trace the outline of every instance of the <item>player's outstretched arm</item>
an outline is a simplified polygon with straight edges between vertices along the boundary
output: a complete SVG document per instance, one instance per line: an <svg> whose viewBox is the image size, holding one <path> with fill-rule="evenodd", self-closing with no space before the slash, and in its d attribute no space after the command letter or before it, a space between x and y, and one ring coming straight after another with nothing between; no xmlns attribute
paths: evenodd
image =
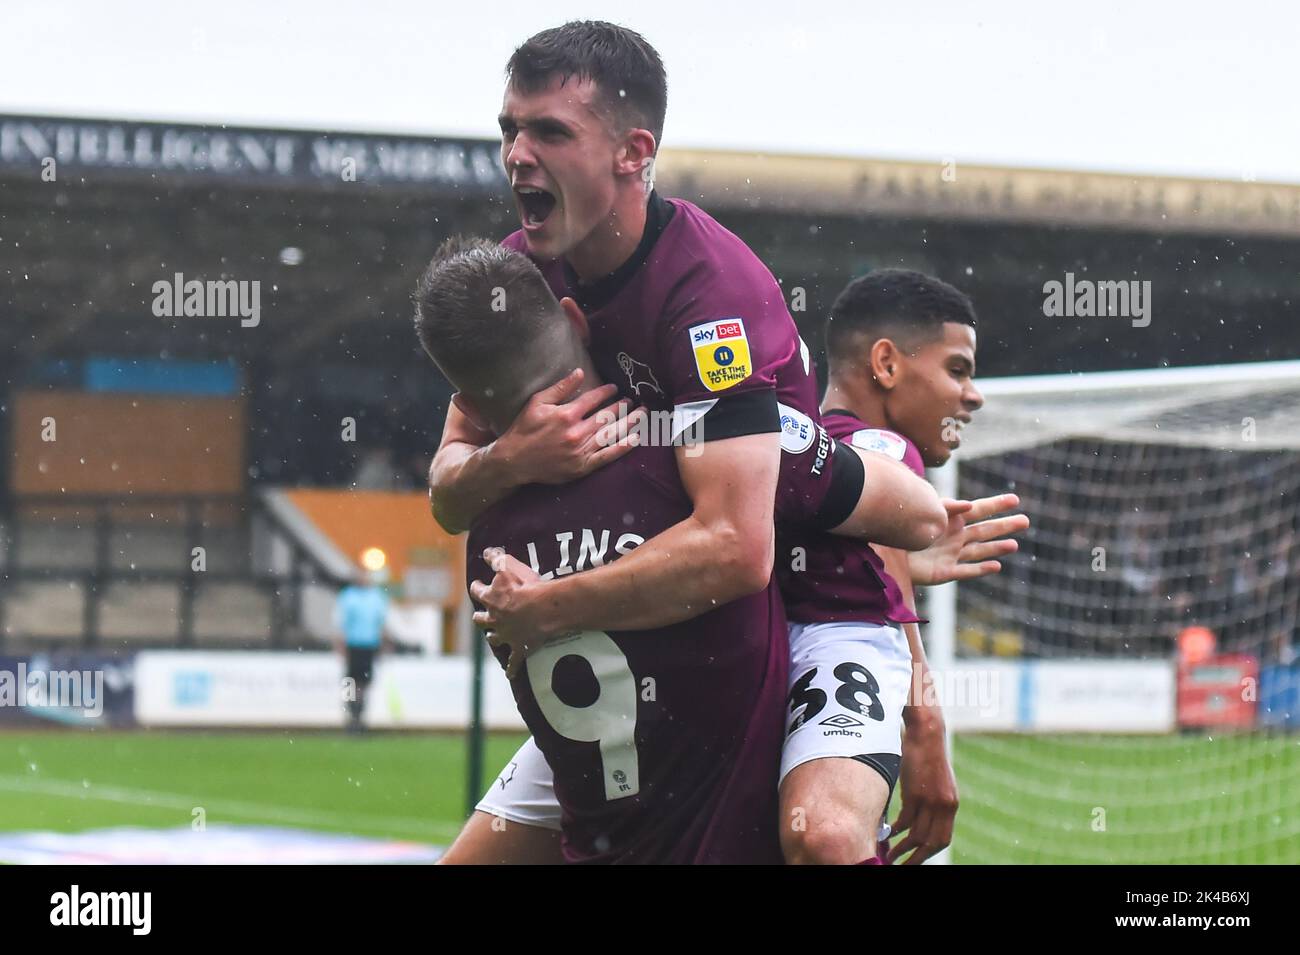
<svg viewBox="0 0 1300 955"><path fill-rule="evenodd" d="M478 515L518 487L531 483L564 483L582 477L626 453L634 444L622 439L635 431L640 410L626 416L626 401L617 406L613 428L610 412L596 413L618 393L615 385L604 385L572 399L582 384L583 372L579 368L555 384L534 394L507 430L498 437L469 418L454 401L449 408L441 442L429 471L430 497L433 516L448 533L464 532Z"/></svg>
<svg viewBox="0 0 1300 955"><path fill-rule="evenodd" d="M846 445L862 458L866 471L863 491L850 517L831 531L836 535L858 538L885 546L911 551L928 547L940 538L947 526L948 518L941 499L933 487L903 464L886 455Z"/></svg>
<svg viewBox="0 0 1300 955"><path fill-rule="evenodd" d="M907 554L909 577L914 586L930 586L955 581L972 579L1000 572L1002 564L996 559L1018 550L1018 542L1008 536L1027 530L1031 521L1026 515L1018 514L989 519L1020 506L1019 498L1014 494L1007 493L970 501L943 500L947 513L947 524L943 535L931 547Z"/></svg>
<svg viewBox="0 0 1300 955"><path fill-rule="evenodd" d="M543 582L526 564L495 550L488 559L496 574L491 585L471 584L471 596L487 609L474 615L475 623L490 631L490 644L512 650L507 672L513 677L527 655L556 636L587 630L655 629L692 618L768 585L774 561L773 509L780 461L779 434L763 433L707 442L704 453L691 456L679 448L677 458L683 486L694 504L691 516L642 544L621 559L582 573Z"/></svg>

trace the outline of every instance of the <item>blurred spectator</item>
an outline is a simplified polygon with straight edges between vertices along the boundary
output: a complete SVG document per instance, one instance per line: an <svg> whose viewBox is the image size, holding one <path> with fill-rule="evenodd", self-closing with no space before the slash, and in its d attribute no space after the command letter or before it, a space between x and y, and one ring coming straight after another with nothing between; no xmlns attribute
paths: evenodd
<svg viewBox="0 0 1300 955"><path fill-rule="evenodd" d="M382 569L364 571L358 583L347 586L340 591L335 603L335 625L342 635L336 646L345 663L344 703L349 732L359 732L364 729L363 716L366 697L376 659L382 647L389 609L389 598L383 586L387 579L387 571Z"/></svg>

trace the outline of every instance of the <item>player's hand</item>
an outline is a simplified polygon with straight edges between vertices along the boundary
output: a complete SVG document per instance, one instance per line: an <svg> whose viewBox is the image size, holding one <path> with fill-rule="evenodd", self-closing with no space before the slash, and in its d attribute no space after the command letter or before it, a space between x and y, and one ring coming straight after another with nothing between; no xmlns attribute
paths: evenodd
<svg viewBox="0 0 1300 955"><path fill-rule="evenodd" d="M1018 514L992 519L994 515L1020 507L1018 495L1008 493L969 501L943 500L949 517L945 534L927 549L908 553L909 569L914 586L931 586L953 581L968 580L999 572L1002 565L996 558L1015 552L1019 543L1008 536L1025 531L1031 523L1026 515Z"/></svg>
<svg viewBox="0 0 1300 955"><path fill-rule="evenodd" d="M490 586L474 580L470 586L471 597L486 608L472 615L474 623L487 631L487 640L493 651L504 648L509 652L505 666L507 677L512 680L520 673L526 658L548 640L537 614L545 583L531 568L496 547L485 549L483 557L495 574Z"/></svg>
<svg viewBox="0 0 1300 955"><path fill-rule="evenodd" d="M644 409L630 410L630 403L626 399L609 408L604 407L617 395L617 386L606 384L569 401L581 385L584 371L576 369L563 379L533 395L508 429L495 442L494 452L517 477L519 484L537 483L558 484L581 478L620 457L635 446L639 427L645 415Z"/></svg>
<svg viewBox="0 0 1300 955"><path fill-rule="evenodd" d="M891 844L887 859L889 865L911 852L903 864L920 864L950 844L959 803L956 781L948 759L942 720L932 720L918 726L907 726L904 733L903 752L900 774L901 809L897 820L892 823ZM905 833L904 839L894 838Z"/></svg>

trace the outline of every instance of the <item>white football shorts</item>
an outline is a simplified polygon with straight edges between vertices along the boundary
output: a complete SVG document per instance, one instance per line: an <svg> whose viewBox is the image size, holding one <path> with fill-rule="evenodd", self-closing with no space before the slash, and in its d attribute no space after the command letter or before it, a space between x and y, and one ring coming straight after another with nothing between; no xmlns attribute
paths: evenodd
<svg viewBox="0 0 1300 955"><path fill-rule="evenodd" d="M561 810L554 793L553 775L543 755L530 736L520 748L476 806L477 810L518 823L555 830L561 830Z"/></svg>
<svg viewBox="0 0 1300 955"><path fill-rule="evenodd" d="M912 676L912 661L906 637L899 626L846 622L790 625L790 681L780 779L804 762L827 757L842 757L860 760L878 770L893 789L901 762L902 718Z"/></svg>
<svg viewBox="0 0 1300 955"><path fill-rule="evenodd" d="M791 669L786 738L779 779L803 762L826 757L856 758L874 767L894 786L901 754L902 717L912 673L910 650L899 627L859 623L790 624ZM553 774L531 736L512 758L476 806L478 810L518 823L556 830L561 829L561 811L554 794Z"/></svg>

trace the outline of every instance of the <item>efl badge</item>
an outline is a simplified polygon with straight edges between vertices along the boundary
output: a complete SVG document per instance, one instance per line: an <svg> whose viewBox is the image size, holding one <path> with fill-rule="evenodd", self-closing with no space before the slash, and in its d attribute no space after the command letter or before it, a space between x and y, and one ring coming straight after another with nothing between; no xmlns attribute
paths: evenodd
<svg viewBox="0 0 1300 955"><path fill-rule="evenodd" d="M855 432L850 439L850 444L862 450L881 453L900 461L904 459L907 447L906 441L901 437L893 432L876 429L866 429Z"/></svg>
<svg viewBox="0 0 1300 955"><path fill-rule="evenodd" d="M688 329L697 369L702 383L711 392L724 390L748 378L752 372L751 356L742 320L738 317L718 320L695 326Z"/></svg>
<svg viewBox="0 0 1300 955"><path fill-rule="evenodd" d="M798 410L778 402L781 427L781 446L783 451L792 454L799 454L811 447L817 429L811 418Z"/></svg>

